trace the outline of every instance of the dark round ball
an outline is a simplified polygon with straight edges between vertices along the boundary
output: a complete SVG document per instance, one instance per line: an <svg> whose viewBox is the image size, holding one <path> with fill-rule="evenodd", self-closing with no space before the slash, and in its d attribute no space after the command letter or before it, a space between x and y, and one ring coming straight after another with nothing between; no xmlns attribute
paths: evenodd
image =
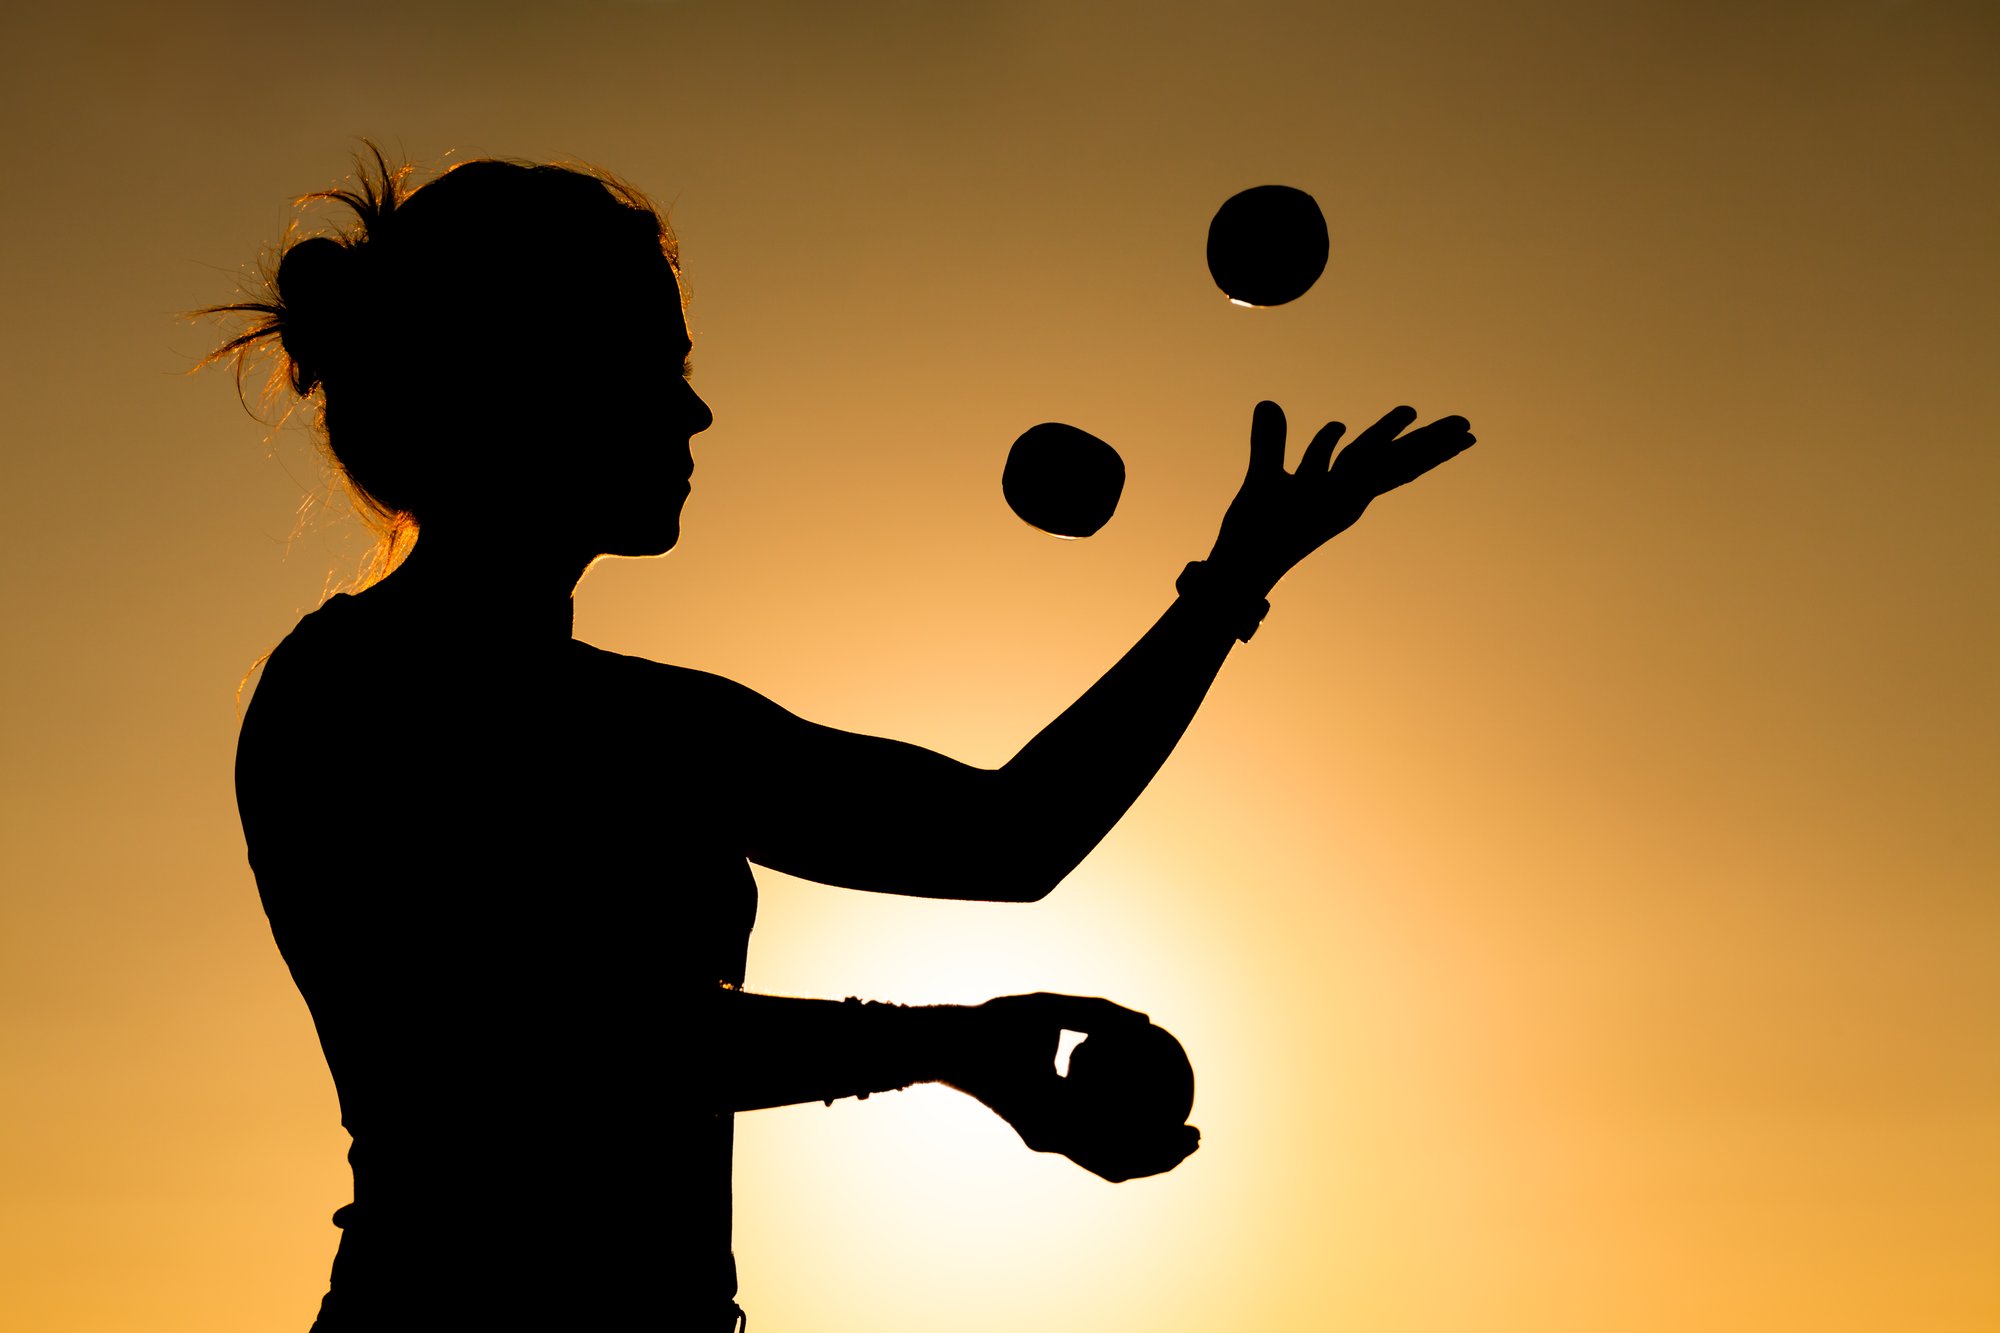
<svg viewBox="0 0 2000 1333"><path fill-rule="evenodd" d="M1003 493L1012 510L1028 524L1059 537L1078 538L1093 535L1114 515L1126 476L1123 460L1111 445L1078 428L1050 421L1031 427L1014 442L1002 474Z"/></svg>
<svg viewBox="0 0 2000 1333"><path fill-rule="evenodd" d="M1110 1122L1134 1126L1184 1124L1192 1110L1195 1077L1183 1047L1170 1032L1149 1023L1144 1028L1110 1029L1090 1035L1071 1052L1067 1075L1072 1093L1089 1107L1093 1115Z"/></svg>
<svg viewBox="0 0 2000 1333"><path fill-rule="evenodd" d="M1327 266L1330 244L1325 218L1311 194L1282 184L1250 188L1226 200L1211 222L1207 243L1207 262L1215 283L1232 300L1248 306L1276 306L1296 299L1312 287Z"/></svg>

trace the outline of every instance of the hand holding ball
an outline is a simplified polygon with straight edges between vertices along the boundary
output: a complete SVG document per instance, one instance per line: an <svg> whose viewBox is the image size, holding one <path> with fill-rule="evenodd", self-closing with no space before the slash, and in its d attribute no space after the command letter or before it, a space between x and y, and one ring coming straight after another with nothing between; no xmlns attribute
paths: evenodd
<svg viewBox="0 0 2000 1333"><path fill-rule="evenodd" d="M971 1024L956 1067L943 1080L979 1099L1009 1123L1031 1149L1062 1155L1104 1179L1116 1182L1156 1175L1173 1169L1199 1146L1200 1132L1185 1123L1193 1101L1193 1071L1180 1042L1139 1013L1102 999L1046 993L1000 997L965 1012ZM1066 1075L1058 1072L1055 1060L1062 1032L1087 1033L1070 1055Z"/></svg>
<svg viewBox="0 0 2000 1333"><path fill-rule="evenodd" d="M1193 1070L1183 1047L1169 1031L1149 1023L1139 1027L1109 1028L1090 1035L1071 1052L1067 1076L1072 1103L1079 1115L1105 1126L1116 1126L1132 1131L1183 1125L1192 1110L1194 1091Z"/></svg>

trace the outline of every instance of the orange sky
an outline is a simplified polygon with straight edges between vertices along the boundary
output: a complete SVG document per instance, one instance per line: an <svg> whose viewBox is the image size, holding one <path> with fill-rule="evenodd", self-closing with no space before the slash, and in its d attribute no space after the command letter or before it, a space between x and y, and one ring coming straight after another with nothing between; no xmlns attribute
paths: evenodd
<svg viewBox="0 0 2000 1333"><path fill-rule="evenodd" d="M1176 1030L1196 1062L1203 1150L1171 1176L1115 1187L1022 1149L978 1107L938 1088L741 1119L738 1260L758 1333L1261 1328L1355 1333L1988 1330L2000 1324L2000 912L1995 810L1995 20L1973 3L1240 5L505 3L253 9L80 3L0 18L8 171L4 344L6 659L0 887L0 1327L97 1333L305 1329L323 1286L346 1174L331 1082L256 903L229 792L235 683L359 550L335 518L293 519L319 477L308 441L245 418L225 374L183 375L212 338L175 314L220 299L286 224L290 196L335 182L361 134L428 165L484 153L599 162L671 204L693 290L696 384L714 407L679 552L593 571L578 600L583 638L736 677L809 717L997 764L1096 677L1166 604L1181 564L1204 553L1241 469L1251 403L1279 399L1298 432L1399 404L1471 417L1481 446L1375 510L1282 588L1178 754L1128 819L1048 902L1030 907L879 900L766 876L749 982L775 992L954 1001L1040 987L1112 995ZM1270 312L1230 308L1201 266L1206 219L1229 193L1268 181L1312 190L1329 214L1334 257L1308 297ZM1055 418L1111 440L1130 469L1119 516L1087 542L1050 541L1005 511L998 473L1015 434ZM354 734L335 698L298 762Z"/></svg>

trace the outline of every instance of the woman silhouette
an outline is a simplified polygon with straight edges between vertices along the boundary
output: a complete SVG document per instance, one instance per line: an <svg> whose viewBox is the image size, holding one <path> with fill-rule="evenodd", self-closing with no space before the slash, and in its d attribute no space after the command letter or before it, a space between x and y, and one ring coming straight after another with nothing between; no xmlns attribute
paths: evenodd
<svg viewBox="0 0 2000 1333"><path fill-rule="evenodd" d="M1122 815L1175 745L1231 646L1256 628L1267 592L1293 563L1356 519L1369 501L1469 446L1466 422L1450 417L1396 438L1415 413L1397 408L1338 455L1333 425L1285 472L1283 415L1269 402L1255 409L1249 472L1207 561L1188 567L1171 608L1113 669L1000 770L979 770L916 747L813 725L724 678L602 651L571 638L571 592L594 559L671 550L709 408L691 387L676 245L661 216L632 189L590 170L473 160L414 190L376 154L356 188L322 195L352 209L355 227L286 247L264 299L218 308L255 319L218 357L275 351L294 391L315 404L334 465L365 510L381 520L393 573L306 616L270 656L242 726L235 777L249 857L278 944L315 1020L351 1137L354 1192L316 1330L730 1327L739 1316L729 1238L731 1113L943 1080L983 1100L1038 1150L1061 1152L1113 1181L1171 1169L1196 1146L1182 1106L1105 1113L1054 1075L1051 1056L1065 1027L1114 1044L1145 1031L1145 1018L1102 1000L1043 994L929 1009L759 996L740 989L756 901L749 861L836 886L937 898L1031 901L1046 895Z"/></svg>

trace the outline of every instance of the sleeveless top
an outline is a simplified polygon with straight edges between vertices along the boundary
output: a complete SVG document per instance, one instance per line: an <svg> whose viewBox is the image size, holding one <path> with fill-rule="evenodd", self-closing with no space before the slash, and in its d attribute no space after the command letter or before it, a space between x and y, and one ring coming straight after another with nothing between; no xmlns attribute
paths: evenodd
<svg viewBox="0 0 2000 1333"><path fill-rule="evenodd" d="M714 676L604 652L554 634L535 641L467 615L421 616L393 598L338 596L305 618L269 658L242 727L235 776L250 862L279 948L313 1016L350 1134L354 1190L318 1329L620 1327L722 1317L736 1288L729 1241L731 1124L709 1010L721 987L740 987L756 903L733 796L749 763L728 723L743 688Z"/></svg>

